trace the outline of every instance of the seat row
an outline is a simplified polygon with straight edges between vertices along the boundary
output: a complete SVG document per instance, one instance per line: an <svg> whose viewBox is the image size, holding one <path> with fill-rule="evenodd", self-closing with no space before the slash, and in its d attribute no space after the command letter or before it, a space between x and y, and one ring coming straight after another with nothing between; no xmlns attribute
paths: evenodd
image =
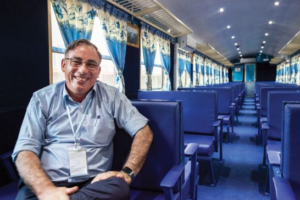
<svg viewBox="0 0 300 200"><path fill-rule="evenodd" d="M284 110L287 102L295 102L300 101L300 94L299 87L295 86L285 85L282 84L278 85L273 83L267 82L269 83L263 83L258 86L256 90L260 95L257 95L257 99L259 103L257 104L258 114L258 122L259 130L257 139L262 142L263 148L263 166L268 165L268 171L265 189L266 193L270 193L270 200L276 199L274 186L273 181L273 177L277 175L278 170L282 164L283 135L284 134L283 130L284 126L283 124L284 118Z"/></svg>

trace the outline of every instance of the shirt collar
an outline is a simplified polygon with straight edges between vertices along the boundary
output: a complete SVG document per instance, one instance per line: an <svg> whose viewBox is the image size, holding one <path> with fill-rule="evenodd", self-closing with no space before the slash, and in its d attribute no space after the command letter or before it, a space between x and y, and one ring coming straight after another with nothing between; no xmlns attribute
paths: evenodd
<svg viewBox="0 0 300 200"><path fill-rule="evenodd" d="M67 95L67 99L72 101L75 102L72 98L68 93L67 89L66 88L66 83L64 83L63 90L63 98L66 98ZM88 100L91 96L94 91L94 93L95 95L93 96L96 96L96 92L97 92L96 88L96 84L95 83L91 91L87 94L86 98L82 101L82 103L86 101L87 98Z"/></svg>

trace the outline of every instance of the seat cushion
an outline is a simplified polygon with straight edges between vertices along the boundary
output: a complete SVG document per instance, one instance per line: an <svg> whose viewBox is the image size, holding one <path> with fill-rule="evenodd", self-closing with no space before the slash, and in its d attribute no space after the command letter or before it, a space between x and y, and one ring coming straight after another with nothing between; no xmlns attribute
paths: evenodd
<svg viewBox="0 0 300 200"><path fill-rule="evenodd" d="M199 144L198 151L198 155L205 156L212 156L212 155L214 151L214 137L212 136L203 135L189 134L184 134L184 144L185 148L189 143L197 143Z"/></svg>

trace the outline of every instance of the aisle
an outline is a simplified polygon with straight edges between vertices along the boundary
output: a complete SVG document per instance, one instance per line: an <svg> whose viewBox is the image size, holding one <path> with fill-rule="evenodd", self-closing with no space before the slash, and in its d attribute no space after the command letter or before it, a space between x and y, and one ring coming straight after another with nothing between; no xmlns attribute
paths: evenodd
<svg viewBox="0 0 300 200"><path fill-rule="evenodd" d="M257 146L255 142L255 136L257 133L257 129L255 125L256 121L256 112L254 106L254 98L246 98L239 115L239 121L238 125L234 127L234 129L236 136L232 144L224 143L224 156L225 162L219 177L218 182L216 187L211 187L203 185L200 185L198 191L198 199L203 200L266 200L270 198L263 194L266 170L262 167L261 162L262 164L263 149L261 146ZM215 154L214 158L218 158L218 154Z"/></svg>

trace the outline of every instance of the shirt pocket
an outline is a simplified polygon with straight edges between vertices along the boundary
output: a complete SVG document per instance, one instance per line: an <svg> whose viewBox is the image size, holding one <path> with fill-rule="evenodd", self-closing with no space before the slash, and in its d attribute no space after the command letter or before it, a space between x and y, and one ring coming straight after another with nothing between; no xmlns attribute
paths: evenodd
<svg viewBox="0 0 300 200"><path fill-rule="evenodd" d="M102 146L106 146L110 144L115 134L115 127L114 120L110 118L97 118L95 119L91 119L88 121L87 122L87 127L86 132L82 137L89 142L93 144L101 145Z"/></svg>

